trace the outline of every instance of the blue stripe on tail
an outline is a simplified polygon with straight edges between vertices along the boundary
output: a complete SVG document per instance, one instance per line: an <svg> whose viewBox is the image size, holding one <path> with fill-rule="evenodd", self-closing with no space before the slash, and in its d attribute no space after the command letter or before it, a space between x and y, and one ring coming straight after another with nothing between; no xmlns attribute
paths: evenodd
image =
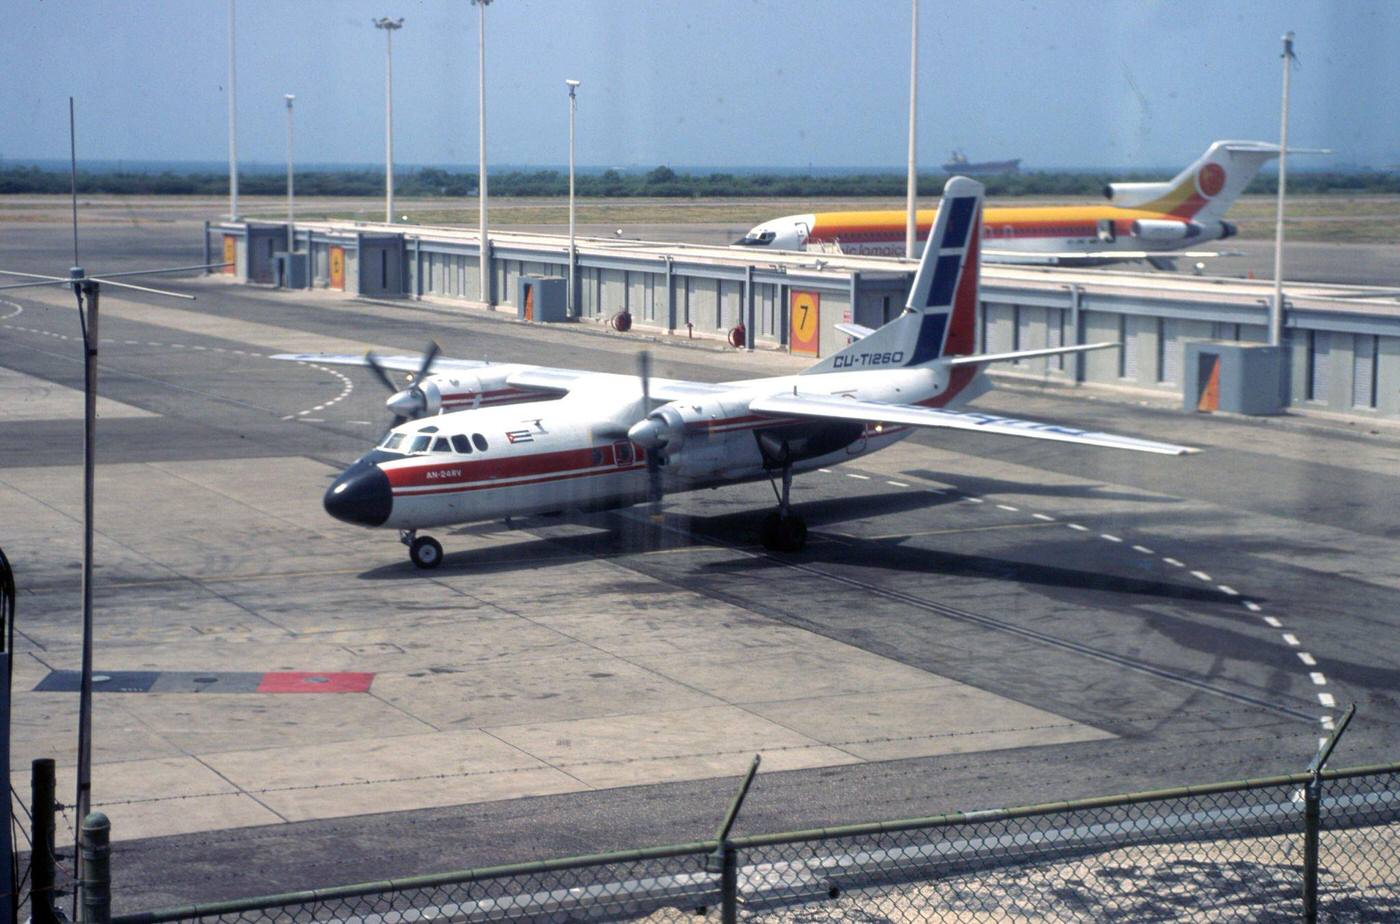
<svg viewBox="0 0 1400 924"><path fill-rule="evenodd" d="M976 201L975 197L961 197L954 200L948 222L939 249L961 248L965 246L974 211Z"/></svg>

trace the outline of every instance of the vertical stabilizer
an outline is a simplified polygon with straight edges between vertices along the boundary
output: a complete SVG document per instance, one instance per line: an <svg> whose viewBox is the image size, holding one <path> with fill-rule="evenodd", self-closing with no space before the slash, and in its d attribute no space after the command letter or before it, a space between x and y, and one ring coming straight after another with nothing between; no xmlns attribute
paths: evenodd
<svg viewBox="0 0 1400 924"><path fill-rule="evenodd" d="M925 365L946 355L970 354L974 348L979 269L979 247L984 185L960 175L948 180L903 314L859 341L805 370L803 374Z"/></svg>

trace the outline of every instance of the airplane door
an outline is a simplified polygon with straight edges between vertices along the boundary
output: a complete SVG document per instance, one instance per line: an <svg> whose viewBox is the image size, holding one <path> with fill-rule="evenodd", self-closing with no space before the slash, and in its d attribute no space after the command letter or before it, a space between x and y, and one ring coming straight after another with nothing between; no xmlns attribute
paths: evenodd
<svg viewBox="0 0 1400 924"><path fill-rule="evenodd" d="M1100 242L1109 243L1113 243L1116 239L1116 234L1113 219L1102 219L1097 222L1097 237Z"/></svg>
<svg viewBox="0 0 1400 924"><path fill-rule="evenodd" d="M810 236L810 227L804 222L798 222L796 228L797 237L799 248L805 249L808 240Z"/></svg>
<svg viewBox="0 0 1400 924"><path fill-rule="evenodd" d="M630 441L624 440L613 442L613 449L614 463L619 467L624 467L630 465L634 462L634 454L633 447Z"/></svg>

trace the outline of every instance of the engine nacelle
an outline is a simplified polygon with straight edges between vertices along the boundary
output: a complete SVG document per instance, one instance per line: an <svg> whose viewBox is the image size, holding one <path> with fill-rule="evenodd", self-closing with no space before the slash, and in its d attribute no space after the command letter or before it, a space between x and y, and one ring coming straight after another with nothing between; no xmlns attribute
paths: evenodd
<svg viewBox="0 0 1400 924"><path fill-rule="evenodd" d="M628 437L633 443L647 450L669 456L679 450L685 441L687 424L702 422L707 418L701 409L691 405L679 405L672 403L657 408L629 428Z"/></svg>
<svg viewBox="0 0 1400 924"><path fill-rule="evenodd" d="M1223 240L1234 236L1238 233L1237 226L1230 222L1222 221L1219 222L1220 228L1220 232L1218 239Z"/></svg>
<svg viewBox="0 0 1400 924"><path fill-rule="evenodd" d="M467 409L477 406L483 395L505 386L503 373L499 382L485 381L478 375L469 374L435 375L427 376L391 396L386 403L391 412L397 415L414 419L436 415L443 412Z"/></svg>
<svg viewBox="0 0 1400 924"><path fill-rule="evenodd" d="M1103 196L1116 206L1130 207L1154 200L1170 192L1172 184L1161 182L1114 182L1106 185L1103 189Z"/></svg>
<svg viewBox="0 0 1400 924"><path fill-rule="evenodd" d="M1202 225L1195 222L1152 219L1139 219L1132 222L1131 233L1134 238L1148 241L1163 242L1181 241L1200 236L1205 229Z"/></svg>

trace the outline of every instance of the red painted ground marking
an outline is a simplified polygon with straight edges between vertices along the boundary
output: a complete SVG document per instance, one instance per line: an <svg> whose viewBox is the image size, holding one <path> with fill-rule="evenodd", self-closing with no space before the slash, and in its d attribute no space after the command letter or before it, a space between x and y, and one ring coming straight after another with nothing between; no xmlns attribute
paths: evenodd
<svg viewBox="0 0 1400 924"><path fill-rule="evenodd" d="M349 672L268 672L263 674L256 692L277 694L296 693L367 693L375 677L375 673Z"/></svg>

